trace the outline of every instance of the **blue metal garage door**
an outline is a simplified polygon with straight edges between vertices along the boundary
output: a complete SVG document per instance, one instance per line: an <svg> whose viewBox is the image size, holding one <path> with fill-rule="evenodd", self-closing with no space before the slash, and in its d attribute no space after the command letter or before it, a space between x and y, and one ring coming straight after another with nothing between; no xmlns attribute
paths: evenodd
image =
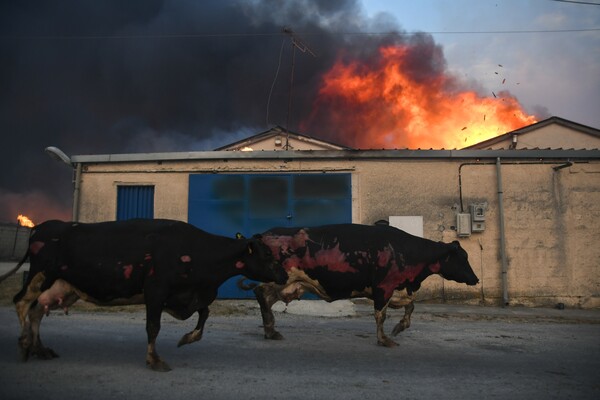
<svg viewBox="0 0 600 400"><path fill-rule="evenodd" d="M238 231L248 237L256 233L261 233L273 227L282 226L309 226L351 222L351 174L196 174L190 175L189 188L189 203L188 222L208 232L233 237ZM237 276L224 284L219 290L219 298L240 298L253 297L252 292L241 291L236 286Z"/></svg>

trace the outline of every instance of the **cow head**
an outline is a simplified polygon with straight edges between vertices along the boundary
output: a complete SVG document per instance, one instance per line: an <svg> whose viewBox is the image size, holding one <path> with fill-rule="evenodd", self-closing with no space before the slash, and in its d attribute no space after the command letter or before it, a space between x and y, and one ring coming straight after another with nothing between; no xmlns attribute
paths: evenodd
<svg viewBox="0 0 600 400"><path fill-rule="evenodd" d="M440 268L439 273L443 278L461 283L465 283L468 285L476 285L479 281L471 267L468 260L468 254L460 245L459 241L455 241L447 245L448 247L448 254L440 260Z"/></svg>
<svg viewBox="0 0 600 400"><path fill-rule="evenodd" d="M262 242L260 236L256 235L250 239L239 239L244 245L242 258L236 266L241 274L251 279L264 282L274 282L278 284L284 284L288 277L287 273L280 263L276 261L270 248Z"/></svg>

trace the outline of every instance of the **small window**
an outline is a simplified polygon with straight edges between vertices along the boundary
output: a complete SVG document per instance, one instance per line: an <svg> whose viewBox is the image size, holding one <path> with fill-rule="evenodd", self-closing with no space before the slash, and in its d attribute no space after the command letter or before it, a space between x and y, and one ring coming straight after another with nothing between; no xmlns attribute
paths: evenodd
<svg viewBox="0 0 600 400"><path fill-rule="evenodd" d="M126 185L117 187L117 220L126 220L136 218L141 218L154 219L154 186L145 185L143 186L132 186Z"/></svg>

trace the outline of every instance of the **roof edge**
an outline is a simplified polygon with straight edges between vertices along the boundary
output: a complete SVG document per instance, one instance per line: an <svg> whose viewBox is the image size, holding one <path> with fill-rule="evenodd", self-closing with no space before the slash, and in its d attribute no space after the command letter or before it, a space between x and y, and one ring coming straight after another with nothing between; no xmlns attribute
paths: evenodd
<svg viewBox="0 0 600 400"><path fill-rule="evenodd" d="M353 148L316 137L291 131L278 125L268 130L237 141L217 148L214 151L221 151L225 150L232 151L232 149L250 144L255 141L274 136L279 135L283 136L287 135L301 141L315 142L315 143L331 147L332 149L349 150Z"/></svg>
<svg viewBox="0 0 600 400"><path fill-rule="evenodd" d="M211 160L253 160L280 159L284 160L309 159L441 159L494 159L498 158L513 159L545 159L600 160L600 149L586 150L564 149L552 149L486 150L472 149L450 150L438 150L405 149L401 150L308 150L286 151L255 151L251 152L229 151L211 151L121 154L79 155L70 156L74 164L145 162L180 161Z"/></svg>
<svg viewBox="0 0 600 400"><path fill-rule="evenodd" d="M588 134L592 136L600 137L600 130L592 127L581 124L555 116L543 120L494 137L477 143L463 148L466 149L475 149L493 145L501 142L515 135L521 135L555 123L555 124L576 130L580 132Z"/></svg>

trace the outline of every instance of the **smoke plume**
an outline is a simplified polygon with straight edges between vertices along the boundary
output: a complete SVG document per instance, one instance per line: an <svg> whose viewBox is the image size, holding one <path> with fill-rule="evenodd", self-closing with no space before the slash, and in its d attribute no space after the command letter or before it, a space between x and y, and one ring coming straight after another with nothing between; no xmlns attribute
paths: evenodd
<svg viewBox="0 0 600 400"><path fill-rule="evenodd" d="M57 146L70 155L139 152L210 150L277 125L304 133L352 146L359 142L356 131L346 136L330 117L336 109L336 97L318 97L326 76L336 66L351 63L366 68L376 61L381 47L421 41L430 52L415 53L407 64L411 76L421 83L444 72L445 63L442 51L427 34L416 38L406 35L393 17L383 14L368 19L359 2L354 0L235 1L151 0L112 1L79 0L54 2L43 1L3 2L0 6L0 50L3 60L0 64L0 123L2 146L0 189L0 221L14 221L18 213L27 214L37 222L52 218L69 218L72 189L71 169L48 158L43 149L48 146ZM292 45L292 37L282 31L286 26L311 50L304 52ZM374 32L396 32L385 34L365 34Z"/></svg>

